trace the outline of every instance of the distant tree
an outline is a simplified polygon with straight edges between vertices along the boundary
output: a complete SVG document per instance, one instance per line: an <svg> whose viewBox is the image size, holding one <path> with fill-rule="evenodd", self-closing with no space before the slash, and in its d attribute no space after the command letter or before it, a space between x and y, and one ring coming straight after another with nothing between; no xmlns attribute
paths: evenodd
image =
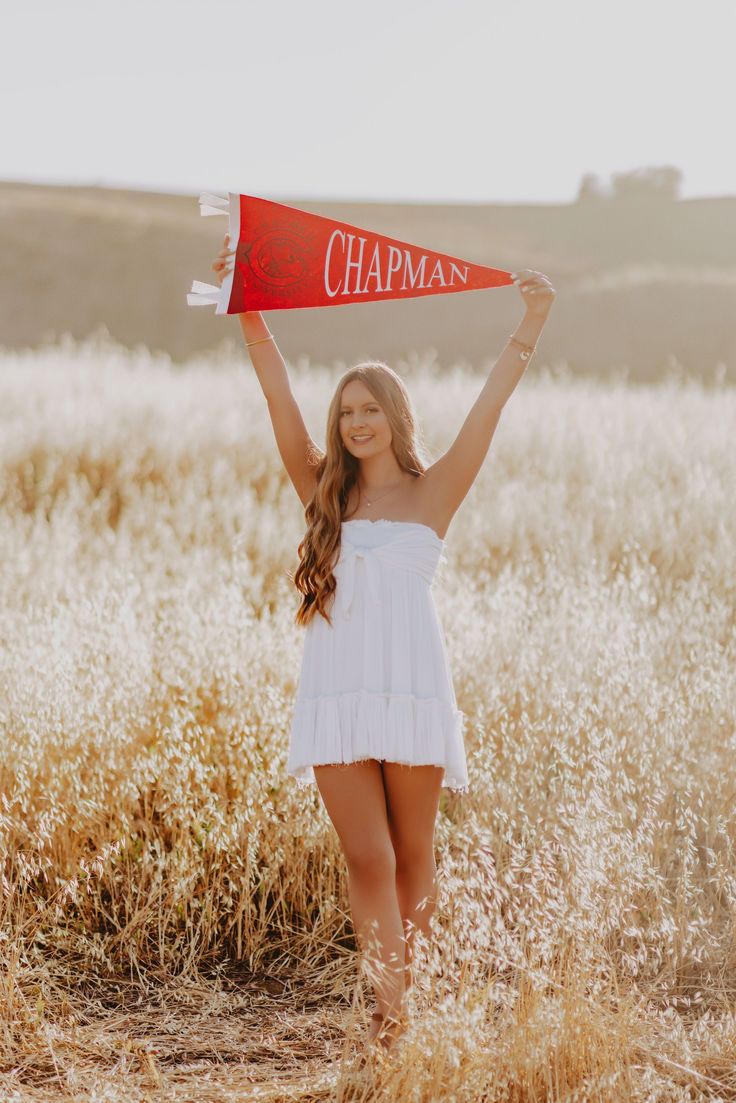
<svg viewBox="0 0 736 1103"><path fill-rule="evenodd" d="M594 200L599 200L607 198L604 188L599 179L594 173L586 173L581 179L577 196L575 202L582 202Z"/></svg>
<svg viewBox="0 0 736 1103"><path fill-rule="evenodd" d="M683 175L680 169L673 166L656 166L637 169L632 171L612 174L612 198L617 200L634 199L676 200L680 198L680 189Z"/></svg>

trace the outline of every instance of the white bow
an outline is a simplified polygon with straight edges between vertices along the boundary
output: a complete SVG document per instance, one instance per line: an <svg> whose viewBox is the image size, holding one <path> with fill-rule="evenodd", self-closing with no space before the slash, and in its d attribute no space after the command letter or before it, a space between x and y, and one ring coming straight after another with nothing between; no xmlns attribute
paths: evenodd
<svg viewBox="0 0 736 1103"><path fill-rule="evenodd" d="M349 619L354 594L356 565L358 558L363 559L365 565L368 588L375 603L380 605L380 565L377 557L381 552L381 547L365 547L343 544L341 557L339 563L332 569L338 580L338 595L339 603L344 619Z"/></svg>

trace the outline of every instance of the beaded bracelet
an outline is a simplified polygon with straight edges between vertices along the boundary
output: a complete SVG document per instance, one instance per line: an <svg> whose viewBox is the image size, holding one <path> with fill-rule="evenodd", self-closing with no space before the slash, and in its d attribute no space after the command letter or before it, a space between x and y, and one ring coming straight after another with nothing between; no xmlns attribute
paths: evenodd
<svg viewBox="0 0 736 1103"><path fill-rule="evenodd" d="M258 339L254 341L250 342L246 342L246 347L251 347L251 346L261 342L266 341L273 339L273 334L269 334L269 335Z"/></svg>

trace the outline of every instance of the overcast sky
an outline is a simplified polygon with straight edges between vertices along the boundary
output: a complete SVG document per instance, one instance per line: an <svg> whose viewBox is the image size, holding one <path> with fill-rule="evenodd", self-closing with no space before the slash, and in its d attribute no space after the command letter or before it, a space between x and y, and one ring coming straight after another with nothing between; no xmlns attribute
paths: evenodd
<svg viewBox="0 0 736 1103"><path fill-rule="evenodd" d="M733 58L736 24L733 0L616 0L605 6L589 0L399 0L149 0L16 0L2 5L0 179L133 187L194 194L206 189L282 197L527 202L573 201L582 175L591 171L608 183L611 173L670 164L683 171L683 197L736 194L736 158L733 151Z"/></svg>

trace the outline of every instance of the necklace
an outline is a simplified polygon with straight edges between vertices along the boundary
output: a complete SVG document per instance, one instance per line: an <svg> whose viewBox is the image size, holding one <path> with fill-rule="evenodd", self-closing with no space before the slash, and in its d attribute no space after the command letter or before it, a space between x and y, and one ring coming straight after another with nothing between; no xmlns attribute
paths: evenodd
<svg viewBox="0 0 736 1103"><path fill-rule="evenodd" d="M367 504L371 506L381 499L389 493L396 489L402 483L399 482L378 497L373 499L371 502L367 497L358 483L359 492L364 495Z"/></svg>

